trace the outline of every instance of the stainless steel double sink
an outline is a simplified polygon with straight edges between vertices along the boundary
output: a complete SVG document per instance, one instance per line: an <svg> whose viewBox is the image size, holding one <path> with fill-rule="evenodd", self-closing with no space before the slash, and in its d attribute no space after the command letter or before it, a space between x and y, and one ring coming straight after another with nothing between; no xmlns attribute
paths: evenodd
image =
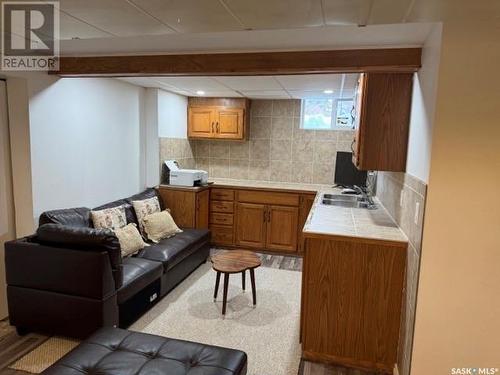
<svg viewBox="0 0 500 375"><path fill-rule="evenodd" d="M334 194L330 194L324 193L322 199L322 204L327 205L344 207L351 208L377 209L377 205L369 198L361 195L352 195Z"/></svg>

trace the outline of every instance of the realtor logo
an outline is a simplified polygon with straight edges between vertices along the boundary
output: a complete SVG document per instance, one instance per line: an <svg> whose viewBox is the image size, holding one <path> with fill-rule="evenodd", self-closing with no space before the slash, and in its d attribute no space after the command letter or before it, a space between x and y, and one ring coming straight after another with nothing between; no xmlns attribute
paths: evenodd
<svg viewBox="0 0 500 375"><path fill-rule="evenodd" d="M32 1L2 1L2 38L1 61L1 69L7 71L34 71L59 70L59 1L46 2Z"/></svg>

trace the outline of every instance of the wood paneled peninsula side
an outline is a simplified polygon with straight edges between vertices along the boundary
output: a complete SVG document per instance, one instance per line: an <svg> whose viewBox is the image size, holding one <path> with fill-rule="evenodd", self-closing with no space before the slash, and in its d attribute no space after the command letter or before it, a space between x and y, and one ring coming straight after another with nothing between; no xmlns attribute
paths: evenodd
<svg viewBox="0 0 500 375"><path fill-rule="evenodd" d="M407 252L407 238L380 204L377 210L325 206L321 202L323 193L339 193L332 190L321 190L317 195L303 229L304 247L301 324L301 336L303 355L308 360L334 363L391 374L396 363Z"/></svg>

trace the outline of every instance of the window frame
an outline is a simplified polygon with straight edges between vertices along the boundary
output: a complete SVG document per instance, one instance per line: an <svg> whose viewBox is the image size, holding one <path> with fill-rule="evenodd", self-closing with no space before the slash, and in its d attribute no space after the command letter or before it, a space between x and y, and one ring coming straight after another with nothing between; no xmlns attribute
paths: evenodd
<svg viewBox="0 0 500 375"><path fill-rule="evenodd" d="M337 98L335 99L331 98L319 97L317 98L307 98L301 99L300 125L300 129L305 130L309 130L332 131L339 130L352 131L354 128L354 122L349 126L337 126L338 103L344 101L351 101L354 107L354 98ZM332 114L329 128L304 128L305 110L305 104L308 99L313 100L332 100Z"/></svg>

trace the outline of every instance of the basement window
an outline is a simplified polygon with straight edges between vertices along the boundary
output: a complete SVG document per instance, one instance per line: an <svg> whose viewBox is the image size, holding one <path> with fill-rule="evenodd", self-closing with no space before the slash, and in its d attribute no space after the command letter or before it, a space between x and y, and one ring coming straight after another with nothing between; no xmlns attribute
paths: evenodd
<svg viewBox="0 0 500 375"><path fill-rule="evenodd" d="M301 128L308 130L353 130L354 119L352 116L354 104L354 100L352 99L316 98L302 99L301 118Z"/></svg>

